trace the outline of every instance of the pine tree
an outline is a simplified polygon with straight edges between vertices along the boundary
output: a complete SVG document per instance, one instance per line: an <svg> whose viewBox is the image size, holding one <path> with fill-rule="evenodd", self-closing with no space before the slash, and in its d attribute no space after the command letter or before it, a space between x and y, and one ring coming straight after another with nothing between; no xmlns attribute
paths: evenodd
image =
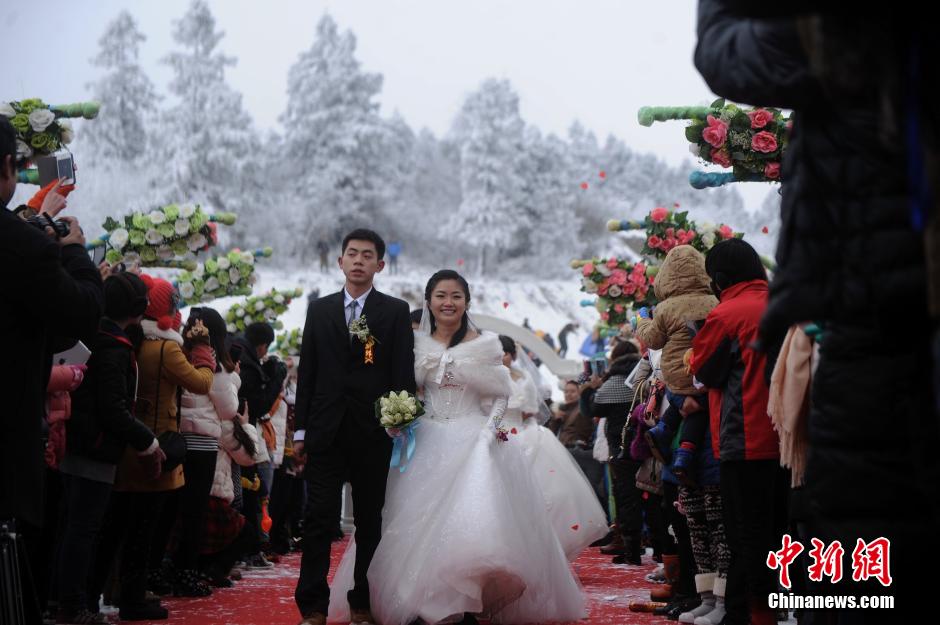
<svg viewBox="0 0 940 625"><path fill-rule="evenodd" d="M251 176L259 173L254 169L261 154L261 146L250 117L243 109L241 95L232 89L225 80L225 69L235 64L235 59L221 53L217 48L225 33L216 30L216 23L205 0L193 0L186 14L174 23L173 38L180 48L163 59L175 72L169 88L178 101L165 114L161 134L163 155L171 173L166 200L206 202L215 209L239 212L242 220L246 211L263 211L264 207L256 205L256 197L246 193L251 190Z"/></svg>
<svg viewBox="0 0 940 625"><path fill-rule="evenodd" d="M346 228L373 221L395 196L398 173L385 159L401 138L400 127L379 117L379 105L375 100L382 88L382 75L363 71L355 55L357 38L350 32L340 33L335 21L327 14L318 22L316 38L310 49L302 53L289 71L287 108L279 118L284 128L284 151L286 156L283 173L299 193L292 200L295 223L306 231L319 230L334 239Z"/></svg>
<svg viewBox="0 0 940 625"><path fill-rule="evenodd" d="M87 144L95 162L107 161L135 162L147 154L149 149L148 125L156 111L157 97L154 86L139 64L139 46L147 39L138 29L136 22L129 12L125 10L112 20L99 40L99 52L91 61L93 65L104 69L105 73L99 80L88 85L94 99L102 103L101 113L93 123L83 125L82 142Z"/></svg>
<svg viewBox="0 0 940 625"><path fill-rule="evenodd" d="M521 169L518 164L522 152L524 123L519 113L518 97L507 80L488 79L466 99L454 127L454 135L460 146L462 201L450 224L450 231L480 249L480 267L482 274L487 272L487 252L494 251L498 258L515 241L519 231L527 227L526 216L522 210L523 182L519 175Z"/></svg>

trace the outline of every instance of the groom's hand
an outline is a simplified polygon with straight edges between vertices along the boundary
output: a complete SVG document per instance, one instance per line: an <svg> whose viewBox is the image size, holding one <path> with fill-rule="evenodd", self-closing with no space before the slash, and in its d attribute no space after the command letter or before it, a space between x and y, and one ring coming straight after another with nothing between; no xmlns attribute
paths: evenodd
<svg viewBox="0 0 940 625"><path fill-rule="evenodd" d="M293 460L295 465L295 469L298 474L302 473L306 462L306 458L305 445L303 441L293 441Z"/></svg>

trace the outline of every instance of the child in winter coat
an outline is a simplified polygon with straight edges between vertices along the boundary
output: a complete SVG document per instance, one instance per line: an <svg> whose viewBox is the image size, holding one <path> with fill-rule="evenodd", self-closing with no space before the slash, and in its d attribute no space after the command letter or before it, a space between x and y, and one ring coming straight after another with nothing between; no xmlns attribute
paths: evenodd
<svg viewBox="0 0 940 625"><path fill-rule="evenodd" d="M70 392L75 391L81 384L87 367L83 365L70 365L65 364L53 366L47 387L47 421L49 428L49 433L45 455L45 459L48 466L53 469L57 469L66 451L66 421L71 417L71 397Z"/></svg>
<svg viewBox="0 0 940 625"><path fill-rule="evenodd" d="M655 278L655 293L659 301L653 317L646 308L640 309L636 323L636 336L652 349L662 349L662 369L670 405L660 422L645 434L652 452L659 460L668 465L671 443L683 419L682 438L670 468L684 483L695 484L691 475L695 452L705 434L708 416L706 400L703 393L697 389L684 361L685 354L692 346L693 330L718 303L712 292L710 280L705 270L705 257L691 246L683 245L674 248L668 254Z"/></svg>

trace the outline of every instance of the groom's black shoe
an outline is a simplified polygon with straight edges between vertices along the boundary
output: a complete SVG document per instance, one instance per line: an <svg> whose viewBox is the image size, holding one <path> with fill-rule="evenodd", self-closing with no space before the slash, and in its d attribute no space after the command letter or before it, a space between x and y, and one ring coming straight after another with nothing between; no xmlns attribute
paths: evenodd
<svg viewBox="0 0 940 625"><path fill-rule="evenodd" d="M327 616L324 614L315 612L307 615L304 618L298 625L326 625Z"/></svg>
<svg viewBox="0 0 940 625"><path fill-rule="evenodd" d="M478 625L478 620L473 614L469 613L465 613L464 619L460 623L459 625Z"/></svg>

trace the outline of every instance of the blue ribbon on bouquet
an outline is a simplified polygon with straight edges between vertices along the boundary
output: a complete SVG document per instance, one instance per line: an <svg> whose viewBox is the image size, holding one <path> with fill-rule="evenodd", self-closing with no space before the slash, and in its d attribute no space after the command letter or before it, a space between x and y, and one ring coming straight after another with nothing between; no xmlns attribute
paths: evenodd
<svg viewBox="0 0 940 625"><path fill-rule="evenodd" d="M410 424L400 429L400 435L394 438L392 456L390 464L391 468L398 468L401 473L405 472L408 463L414 454L416 447L416 436L415 431L420 421L416 420Z"/></svg>

